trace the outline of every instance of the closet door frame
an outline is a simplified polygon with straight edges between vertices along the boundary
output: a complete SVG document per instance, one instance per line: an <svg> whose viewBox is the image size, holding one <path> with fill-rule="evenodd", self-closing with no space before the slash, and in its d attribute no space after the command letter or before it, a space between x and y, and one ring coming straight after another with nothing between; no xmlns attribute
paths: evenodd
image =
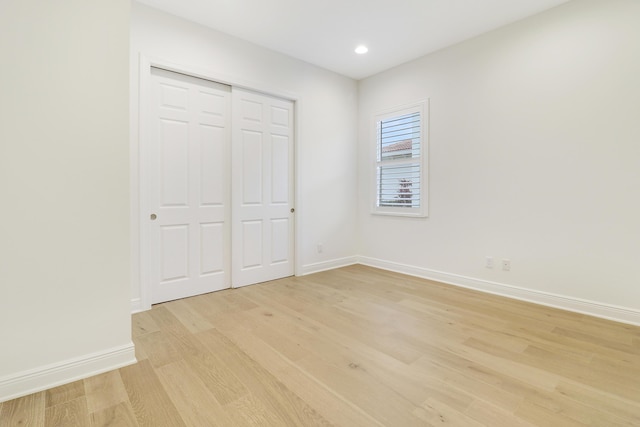
<svg viewBox="0 0 640 427"><path fill-rule="evenodd" d="M148 194L144 192L149 188L148 176L149 172L145 163L150 145L149 137L154 133L148 128L152 122L149 116L150 112L146 106L152 90L151 69L158 68L243 89L249 90L292 101L294 105L294 178L293 183L295 201L300 200L299 169L299 145L300 137L299 126L301 114L301 102L297 94L280 91L258 83L219 74L212 70L176 63L160 58L150 57L140 54L139 61L138 86L137 103L132 102L131 107L132 124L130 161L131 238L132 290L139 289L139 297L133 297L131 301L132 313L151 309L151 277L149 269L148 236L146 229L149 217L152 214ZM294 275L298 275L302 271L299 253L302 224L300 212L296 205L294 248Z"/></svg>

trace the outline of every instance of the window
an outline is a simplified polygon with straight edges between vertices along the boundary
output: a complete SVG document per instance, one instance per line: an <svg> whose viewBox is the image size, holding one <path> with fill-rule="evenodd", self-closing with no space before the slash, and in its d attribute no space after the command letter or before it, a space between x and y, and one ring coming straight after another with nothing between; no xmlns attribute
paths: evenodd
<svg viewBox="0 0 640 427"><path fill-rule="evenodd" d="M410 216L427 216L427 194L426 173L425 169L427 152L426 116L427 102L421 102L416 104L396 109L375 116L376 148L375 198L374 213L391 215Z"/></svg>

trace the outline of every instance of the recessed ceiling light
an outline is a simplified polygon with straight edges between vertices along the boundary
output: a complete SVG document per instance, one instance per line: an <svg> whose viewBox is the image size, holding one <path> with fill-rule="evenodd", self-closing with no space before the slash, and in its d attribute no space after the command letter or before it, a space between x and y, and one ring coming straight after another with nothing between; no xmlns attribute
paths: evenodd
<svg viewBox="0 0 640 427"><path fill-rule="evenodd" d="M356 46L355 52L358 54L364 54L368 52L368 48L366 46L362 45L361 45L357 47Z"/></svg>

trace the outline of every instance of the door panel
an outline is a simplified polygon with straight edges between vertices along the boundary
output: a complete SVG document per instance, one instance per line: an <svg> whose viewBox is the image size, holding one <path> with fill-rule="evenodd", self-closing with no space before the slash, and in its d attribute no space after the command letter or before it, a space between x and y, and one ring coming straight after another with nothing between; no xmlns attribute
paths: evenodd
<svg viewBox="0 0 640 427"><path fill-rule="evenodd" d="M293 275L294 271L293 249L294 241L293 199L294 165L293 102L249 91L233 88L232 195L232 282L234 287L257 283Z"/></svg>
<svg viewBox="0 0 640 427"><path fill-rule="evenodd" d="M289 203L289 178L290 174L289 167L289 138L278 135L272 135L271 155L271 199L272 203L285 204Z"/></svg>
<svg viewBox="0 0 640 427"><path fill-rule="evenodd" d="M152 68L152 85L149 160L149 212L143 220L147 223L149 232L149 275L151 283L152 304L230 287L230 261L228 248L230 244L230 196L229 191L230 125L231 99L229 87L215 83L163 70Z"/></svg>
<svg viewBox="0 0 640 427"><path fill-rule="evenodd" d="M262 205L262 175L263 177L262 157L263 143L262 141L263 135L259 132L243 130L239 142L241 145L242 158L241 163L242 170L244 171L242 188L243 200L243 205Z"/></svg>
<svg viewBox="0 0 640 427"><path fill-rule="evenodd" d="M240 242L242 246L242 268L247 269L260 267L262 264L262 241L263 229L261 220L247 220L242 222L242 241Z"/></svg>
<svg viewBox="0 0 640 427"><path fill-rule="evenodd" d="M186 207L188 203L188 145L185 143L188 139L188 122L160 119L159 147L161 160L160 169L161 202L160 206L164 207L175 206L181 206Z"/></svg>
<svg viewBox="0 0 640 427"><path fill-rule="evenodd" d="M200 257L201 263L200 275L205 275L222 272L224 268L223 262L225 249L223 245L225 241L224 236L224 223L220 222L216 223L200 224L200 231L201 253Z"/></svg>
<svg viewBox="0 0 640 427"><path fill-rule="evenodd" d="M287 262L290 258L289 249L289 243L288 239L289 235L289 219L273 219L271 222L271 263L273 264Z"/></svg>
<svg viewBox="0 0 640 427"><path fill-rule="evenodd" d="M160 229L161 258L160 263L162 271L160 282L164 283L181 279L185 279L189 276L188 267L188 243L189 229L188 225L173 225L171 226L161 226Z"/></svg>

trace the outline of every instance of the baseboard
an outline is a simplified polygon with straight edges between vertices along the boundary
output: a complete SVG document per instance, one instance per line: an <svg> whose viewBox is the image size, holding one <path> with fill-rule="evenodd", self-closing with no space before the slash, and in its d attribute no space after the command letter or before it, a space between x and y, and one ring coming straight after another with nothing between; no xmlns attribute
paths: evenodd
<svg viewBox="0 0 640 427"><path fill-rule="evenodd" d="M369 266L374 267L462 287L547 306L597 317L624 323L640 326L640 311L624 307L611 305L560 295L523 288L515 286L459 275L367 257L358 256L358 263Z"/></svg>
<svg viewBox="0 0 640 427"><path fill-rule="evenodd" d="M131 299L131 312L132 314L144 311L146 310L142 308L142 305L141 298L135 298Z"/></svg>
<svg viewBox="0 0 640 427"><path fill-rule="evenodd" d="M358 258L354 256L352 257L348 257L331 260L318 263L309 264L302 266L301 270L298 274L302 276L305 275L319 272L352 265L358 263Z"/></svg>
<svg viewBox="0 0 640 427"><path fill-rule="evenodd" d="M0 402L9 400L82 379L136 363L134 346L131 342L129 345L113 348L106 351L92 354L41 367L0 378Z"/></svg>

